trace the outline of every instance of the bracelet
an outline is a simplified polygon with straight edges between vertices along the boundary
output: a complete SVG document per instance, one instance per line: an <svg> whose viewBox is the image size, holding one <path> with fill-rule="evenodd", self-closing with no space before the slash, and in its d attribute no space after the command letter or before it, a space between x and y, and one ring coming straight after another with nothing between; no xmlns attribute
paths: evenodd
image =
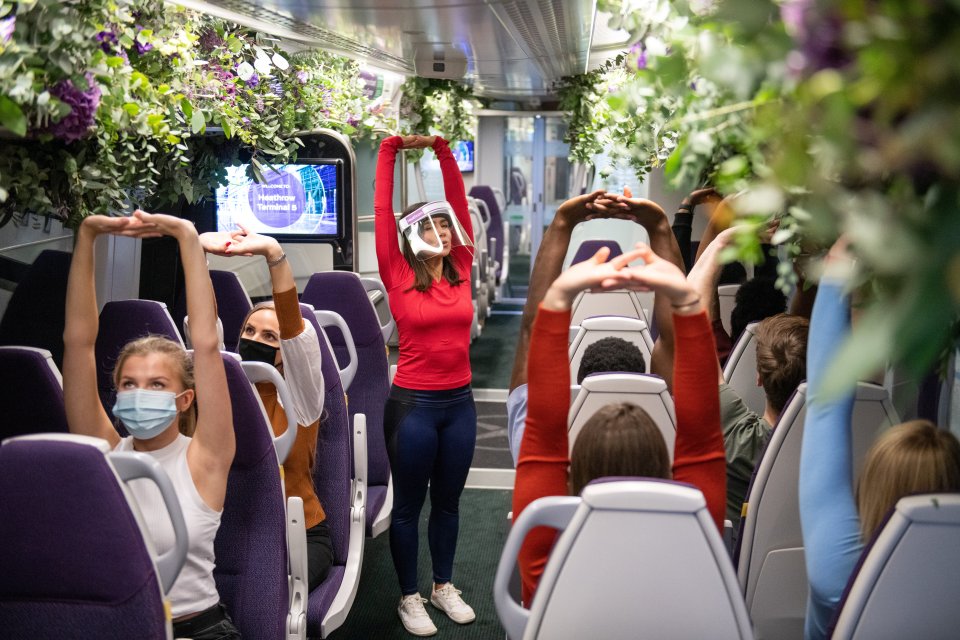
<svg viewBox="0 0 960 640"><path fill-rule="evenodd" d="M279 257L274 260L267 260L268 267L272 268L277 266L283 262L287 259L286 253L282 253Z"/></svg>
<svg viewBox="0 0 960 640"><path fill-rule="evenodd" d="M686 303L678 305L671 303L671 306L675 309L680 309L691 306L699 304L701 302L701 298L698 296L696 300Z"/></svg>

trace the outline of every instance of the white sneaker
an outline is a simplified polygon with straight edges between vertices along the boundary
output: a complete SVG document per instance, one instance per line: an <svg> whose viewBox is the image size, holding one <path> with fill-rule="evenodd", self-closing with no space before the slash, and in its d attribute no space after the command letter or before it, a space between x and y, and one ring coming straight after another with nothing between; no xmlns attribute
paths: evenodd
<svg viewBox="0 0 960 640"><path fill-rule="evenodd" d="M425 609L424 604L427 600L416 593L401 598L398 608L398 613L403 625L408 632L417 636L431 636L437 633L437 628L433 623Z"/></svg>
<svg viewBox="0 0 960 640"><path fill-rule="evenodd" d="M447 583L438 590L432 590L431 602L434 606L443 611L455 622L462 624L470 623L475 620L476 616L474 610L464 602L460 595L462 592L454 587L451 583Z"/></svg>

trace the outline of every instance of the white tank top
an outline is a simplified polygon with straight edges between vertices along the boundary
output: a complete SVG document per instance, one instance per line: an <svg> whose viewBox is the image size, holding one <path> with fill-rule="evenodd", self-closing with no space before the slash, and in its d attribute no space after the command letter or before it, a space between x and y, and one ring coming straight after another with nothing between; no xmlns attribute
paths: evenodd
<svg viewBox="0 0 960 640"><path fill-rule="evenodd" d="M222 515L204 503L193 481L187 462L186 451L192 439L178 433L178 438L162 449L142 452L154 458L169 476L179 501L189 537L188 551L185 563L167 596L171 603L173 619L206 610L220 602L213 575L214 563L214 541ZM162 554L174 546L173 527L158 489L152 481L141 479L130 482L131 491L135 498L148 532L147 545ZM133 437L122 438L115 451L133 451Z"/></svg>

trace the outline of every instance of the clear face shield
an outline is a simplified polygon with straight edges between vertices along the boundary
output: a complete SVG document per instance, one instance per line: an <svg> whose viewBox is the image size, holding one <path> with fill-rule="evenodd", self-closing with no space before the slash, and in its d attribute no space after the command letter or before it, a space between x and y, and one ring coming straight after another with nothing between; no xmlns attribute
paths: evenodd
<svg viewBox="0 0 960 640"><path fill-rule="evenodd" d="M468 235L457 219L450 205L445 201L434 201L423 205L399 221L399 230L419 260L428 260L435 257L448 255L453 248L460 246L473 250L473 244Z"/></svg>

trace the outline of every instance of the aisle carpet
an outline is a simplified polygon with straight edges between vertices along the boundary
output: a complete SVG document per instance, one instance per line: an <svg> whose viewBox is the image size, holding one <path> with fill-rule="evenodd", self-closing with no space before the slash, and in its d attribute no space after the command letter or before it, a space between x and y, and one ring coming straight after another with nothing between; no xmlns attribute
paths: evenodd
<svg viewBox="0 0 960 640"><path fill-rule="evenodd" d="M463 492L460 508L460 531L453 583L463 591L463 597L477 612L477 620L469 625L457 625L429 603L425 606L439 631L435 638L450 640L503 640L504 633L494 610L492 588L495 571L509 527L507 515L510 509L511 491L468 489ZM409 640L413 637L403 629L396 611L400 593L389 550L389 531L372 540L367 539L360 582L356 600L344 625L328 637L334 640ZM421 593L428 597L431 577L429 553L426 540L426 528L429 505L429 498L421 516L419 566L419 582Z"/></svg>

